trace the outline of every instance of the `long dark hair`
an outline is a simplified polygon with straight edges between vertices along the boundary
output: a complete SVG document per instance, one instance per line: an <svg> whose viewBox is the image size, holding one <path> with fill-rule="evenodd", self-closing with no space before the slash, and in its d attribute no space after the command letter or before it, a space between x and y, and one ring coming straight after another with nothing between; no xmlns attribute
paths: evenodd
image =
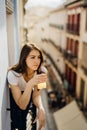
<svg viewBox="0 0 87 130"><path fill-rule="evenodd" d="M9 70L13 70L19 73L23 73L21 74L26 73L28 72L26 72L27 70L26 59L29 54L32 50L37 50L40 54L40 64L37 70L37 72L38 72L41 65L43 61L43 56L41 50L33 44L28 44L30 45L26 44L25 44L22 49L20 54L19 63L17 64L10 68L12 69Z"/></svg>

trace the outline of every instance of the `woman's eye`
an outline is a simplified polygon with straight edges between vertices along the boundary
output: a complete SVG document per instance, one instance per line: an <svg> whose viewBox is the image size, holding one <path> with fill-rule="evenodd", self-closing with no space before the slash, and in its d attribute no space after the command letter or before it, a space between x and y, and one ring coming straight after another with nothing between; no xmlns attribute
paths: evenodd
<svg viewBox="0 0 87 130"><path fill-rule="evenodd" d="M34 59L36 57L31 57L31 59Z"/></svg>
<svg viewBox="0 0 87 130"><path fill-rule="evenodd" d="M34 59L36 58L41 59L40 55L39 57L37 57L33 56L29 58Z"/></svg>
<svg viewBox="0 0 87 130"><path fill-rule="evenodd" d="M39 59L41 59L40 55L38 58Z"/></svg>

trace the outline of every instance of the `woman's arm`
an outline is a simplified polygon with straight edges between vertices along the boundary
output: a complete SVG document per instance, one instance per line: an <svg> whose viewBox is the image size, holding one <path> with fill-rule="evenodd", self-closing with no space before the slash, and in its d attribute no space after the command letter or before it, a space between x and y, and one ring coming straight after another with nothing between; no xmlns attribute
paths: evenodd
<svg viewBox="0 0 87 130"><path fill-rule="evenodd" d="M44 82L45 82L45 81L47 77L44 73L44 75L42 74L40 75L36 75L30 80L26 83L25 89L22 95L20 88L18 87L20 86L14 85L10 85L10 88L14 99L16 103L19 107L20 108L24 110L25 110L30 100L31 94L33 87L34 86L37 84ZM36 95L35 93L34 95Z"/></svg>
<svg viewBox="0 0 87 130"><path fill-rule="evenodd" d="M33 86L32 88L31 83L30 85L26 84L26 87L23 93L21 91L19 87L20 86L10 85L10 88L14 99L16 103L19 107L21 109L25 110L30 100L32 90Z"/></svg>
<svg viewBox="0 0 87 130"><path fill-rule="evenodd" d="M43 108L43 107L41 99L41 92L42 91L38 90L37 85L34 87L33 96L32 94L33 102L38 109Z"/></svg>

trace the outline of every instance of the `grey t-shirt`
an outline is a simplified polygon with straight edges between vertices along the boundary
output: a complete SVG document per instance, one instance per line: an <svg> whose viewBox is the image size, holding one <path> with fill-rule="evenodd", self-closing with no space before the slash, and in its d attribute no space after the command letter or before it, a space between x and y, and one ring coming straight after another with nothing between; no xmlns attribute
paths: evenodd
<svg viewBox="0 0 87 130"><path fill-rule="evenodd" d="M24 91L26 86L26 82L23 77L22 74L20 74L12 70L10 70L7 75L7 79L10 87L10 85L13 85L16 87L17 85L19 87L21 91Z"/></svg>

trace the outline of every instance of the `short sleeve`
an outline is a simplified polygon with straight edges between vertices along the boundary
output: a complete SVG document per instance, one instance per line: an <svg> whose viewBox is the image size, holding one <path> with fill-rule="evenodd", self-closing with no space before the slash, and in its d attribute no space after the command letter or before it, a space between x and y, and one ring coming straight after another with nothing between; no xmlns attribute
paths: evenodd
<svg viewBox="0 0 87 130"><path fill-rule="evenodd" d="M15 71L14 73L11 69L9 72L8 70L7 79L9 84L14 85L18 85L18 81L19 77L15 74Z"/></svg>

